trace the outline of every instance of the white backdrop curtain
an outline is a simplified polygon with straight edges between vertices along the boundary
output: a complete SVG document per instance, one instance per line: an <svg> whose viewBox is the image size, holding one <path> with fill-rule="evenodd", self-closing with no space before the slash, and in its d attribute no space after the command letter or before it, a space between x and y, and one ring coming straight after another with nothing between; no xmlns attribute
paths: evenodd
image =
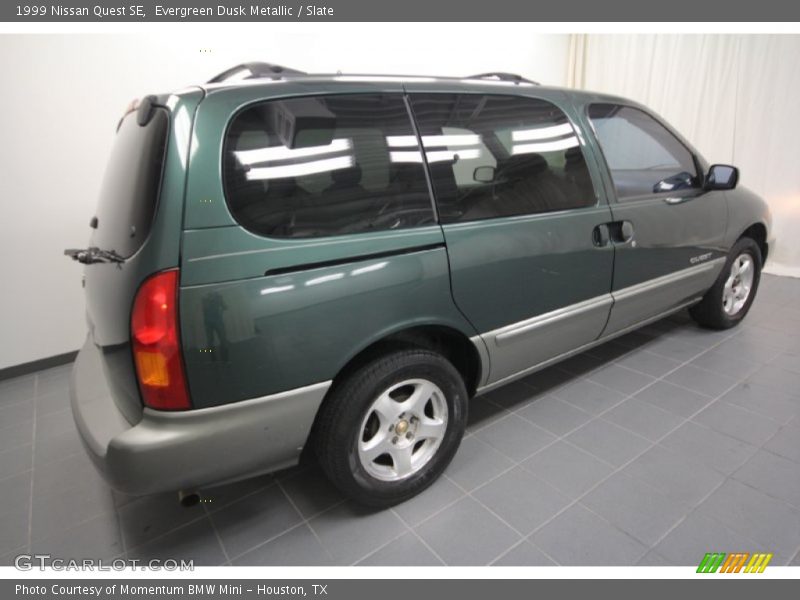
<svg viewBox="0 0 800 600"><path fill-rule="evenodd" d="M646 104L665 118L693 143L709 162L733 163L741 169L741 182L763 196L769 203L773 214L775 234L778 240L770 257L767 271L800 277L800 93L800 35L597 35L574 35L570 43L569 86L625 96Z"/></svg>

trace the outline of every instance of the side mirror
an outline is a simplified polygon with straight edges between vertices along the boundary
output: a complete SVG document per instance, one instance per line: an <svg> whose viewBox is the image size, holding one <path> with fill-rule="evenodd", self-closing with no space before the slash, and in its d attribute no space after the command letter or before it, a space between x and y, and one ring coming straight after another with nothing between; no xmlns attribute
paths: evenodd
<svg viewBox="0 0 800 600"><path fill-rule="evenodd" d="M730 190L735 188L738 182L739 176L739 170L735 166L720 164L716 164L711 166L707 175L706 175L704 188L707 190Z"/></svg>
<svg viewBox="0 0 800 600"><path fill-rule="evenodd" d="M475 168L473 172L473 177L474 181L481 183L486 183L486 184L494 182L496 173L495 167L491 166L481 166Z"/></svg>

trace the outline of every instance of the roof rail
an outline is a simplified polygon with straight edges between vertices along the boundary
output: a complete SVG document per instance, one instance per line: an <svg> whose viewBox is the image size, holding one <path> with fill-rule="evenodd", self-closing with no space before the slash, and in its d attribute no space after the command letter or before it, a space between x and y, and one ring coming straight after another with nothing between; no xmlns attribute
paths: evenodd
<svg viewBox="0 0 800 600"><path fill-rule="evenodd" d="M217 75L206 83L220 83L233 80L239 80L261 78L279 79L284 75L300 75L307 74L301 71L266 62L250 62L237 65Z"/></svg>
<svg viewBox="0 0 800 600"><path fill-rule="evenodd" d="M539 82L533 81L516 74L504 72L488 72L467 77L467 79L488 79L492 78L501 81L505 81L517 83L521 83L524 82L536 85L540 85Z"/></svg>

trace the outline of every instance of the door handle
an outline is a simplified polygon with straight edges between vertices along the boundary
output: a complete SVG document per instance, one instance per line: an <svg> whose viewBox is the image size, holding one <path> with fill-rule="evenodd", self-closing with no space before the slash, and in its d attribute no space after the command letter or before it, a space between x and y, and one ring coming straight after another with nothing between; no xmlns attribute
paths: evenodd
<svg viewBox="0 0 800 600"><path fill-rule="evenodd" d="M635 232L633 224L629 221L615 221L613 222L605 223L595 226L592 232L592 238L593 244L597 247L604 247L611 241L618 244L626 244L630 242L632 246L636 246L636 242L633 240Z"/></svg>
<svg viewBox="0 0 800 600"><path fill-rule="evenodd" d="M608 245L610 238L609 229L608 224L601 224L594 227L592 233L592 240L593 244L597 247L604 247Z"/></svg>
<svg viewBox="0 0 800 600"><path fill-rule="evenodd" d="M619 228L620 242L626 243L633 239L634 235L634 228L632 223L628 221L622 221Z"/></svg>
<svg viewBox="0 0 800 600"><path fill-rule="evenodd" d="M688 197L666 197L668 198L664 198L664 202L670 205L674 205L681 204L685 202L690 198Z"/></svg>
<svg viewBox="0 0 800 600"><path fill-rule="evenodd" d="M635 233L633 224L629 221L615 221L607 224L608 233L610 240L617 244L626 244L630 242L635 246L636 242L632 241Z"/></svg>

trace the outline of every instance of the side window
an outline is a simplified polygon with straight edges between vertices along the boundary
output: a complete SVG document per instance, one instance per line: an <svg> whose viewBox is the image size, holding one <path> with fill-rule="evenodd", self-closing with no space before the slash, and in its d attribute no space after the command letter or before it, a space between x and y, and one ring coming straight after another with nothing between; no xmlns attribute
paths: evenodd
<svg viewBox="0 0 800 600"><path fill-rule="evenodd" d="M700 183L692 154L676 137L657 121L642 111L632 107L609 104L595 104L589 107L589 116L612 176L618 198L623 201L654 194L678 191L698 187Z"/></svg>
<svg viewBox="0 0 800 600"><path fill-rule="evenodd" d="M543 100L504 95L454 94L432 94L412 94L412 105L419 128L436 195L441 223L447 223L579 208L595 205L596 199L590 176L576 134L564 113L554 105ZM406 161L419 160L419 155L407 154Z"/></svg>
<svg viewBox="0 0 800 600"><path fill-rule="evenodd" d="M244 110L233 119L226 134L223 151L223 184L228 205L234 217L247 229L265 236L296 238L327 236L415 227L436 222L422 163L396 161L386 140L399 138L405 141L404 149L420 153L402 95L365 94L305 97L260 103Z"/></svg>

